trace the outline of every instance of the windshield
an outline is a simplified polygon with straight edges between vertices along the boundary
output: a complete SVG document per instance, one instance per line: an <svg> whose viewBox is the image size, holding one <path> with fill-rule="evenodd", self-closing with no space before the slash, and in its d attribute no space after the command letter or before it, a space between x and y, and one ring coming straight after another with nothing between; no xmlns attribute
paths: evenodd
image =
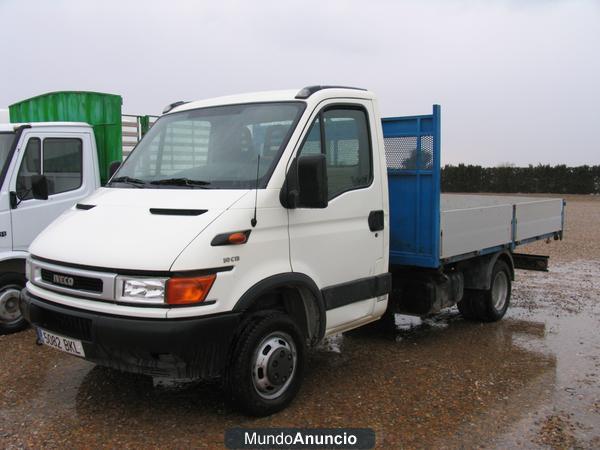
<svg viewBox="0 0 600 450"><path fill-rule="evenodd" d="M3 172L6 163L15 137L15 132L0 132L0 173Z"/></svg>
<svg viewBox="0 0 600 450"><path fill-rule="evenodd" d="M264 188L305 106L304 102L281 102L277 103L244 104L214 107L185 111L164 116L158 120L113 177L108 186L149 188L246 189L255 187L258 179L258 187Z"/></svg>

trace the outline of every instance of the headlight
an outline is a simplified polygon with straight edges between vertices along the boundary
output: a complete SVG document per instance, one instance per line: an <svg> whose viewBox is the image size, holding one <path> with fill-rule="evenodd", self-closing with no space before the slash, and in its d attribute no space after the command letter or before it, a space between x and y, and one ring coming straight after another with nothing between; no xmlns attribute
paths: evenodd
<svg viewBox="0 0 600 450"><path fill-rule="evenodd" d="M117 277L116 290L116 300L124 302L147 303L160 304L164 303L166 282L168 278L141 278Z"/></svg>
<svg viewBox="0 0 600 450"><path fill-rule="evenodd" d="M117 302L132 303L160 304L179 305L193 305L204 301L216 278L215 274L196 277L151 278L138 278L123 276L117 277L116 288L116 298Z"/></svg>

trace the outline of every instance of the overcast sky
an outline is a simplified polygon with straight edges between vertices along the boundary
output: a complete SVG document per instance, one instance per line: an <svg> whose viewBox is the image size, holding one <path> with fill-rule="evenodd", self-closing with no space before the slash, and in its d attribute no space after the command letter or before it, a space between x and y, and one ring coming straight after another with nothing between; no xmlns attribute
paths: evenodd
<svg viewBox="0 0 600 450"><path fill-rule="evenodd" d="M191 100L251 91L301 87L312 84L339 84L366 87L377 93L384 116L430 113L432 103L442 104L442 158L444 163L502 164L600 164L600 0L422 0L418 1L288 0L216 1L0 0L0 39L4 53L0 67L0 108L36 94L58 90L92 90L122 94L125 112L134 114L159 113L164 105L180 99Z"/></svg>

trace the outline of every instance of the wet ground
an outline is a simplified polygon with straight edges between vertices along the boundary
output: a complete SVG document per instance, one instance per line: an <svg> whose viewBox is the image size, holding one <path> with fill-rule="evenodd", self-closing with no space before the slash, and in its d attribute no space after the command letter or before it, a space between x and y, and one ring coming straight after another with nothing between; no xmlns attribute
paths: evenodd
<svg viewBox="0 0 600 450"><path fill-rule="evenodd" d="M513 303L506 318L498 323L481 324L464 321L454 309L424 321L398 315L396 332L392 337L370 328L331 338L321 349L311 355L301 393L290 408L270 418L254 419L239 415L225 403L217 386L199 383L179 384L115 372L35 344L32 330L0 338L0 448L129 447L222 447L224 430L233 426L254 427L290 426L305 427L371 427L376 430L378 447L431 448L600 448L600 198L569 197L566 240L546 246L539 242L528 250L552 255L550 273L518 272L513 288Z"/></svg>

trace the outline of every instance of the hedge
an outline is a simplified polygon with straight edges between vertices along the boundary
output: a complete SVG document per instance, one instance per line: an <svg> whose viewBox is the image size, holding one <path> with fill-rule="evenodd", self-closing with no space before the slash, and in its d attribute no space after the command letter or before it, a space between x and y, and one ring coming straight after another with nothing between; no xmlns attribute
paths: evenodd
<svg viewBox="0 0 600 450"><path fill-rule="evenodd" d="M573 194L600 194L600 165L588 166L569 167L565 165L552 166L548 165L542 165L523 167L486 167L471 165L461 164L457 165L447 165L442 168L441 175L442 192L483 192L506 193L550 193Z"/></svg>

